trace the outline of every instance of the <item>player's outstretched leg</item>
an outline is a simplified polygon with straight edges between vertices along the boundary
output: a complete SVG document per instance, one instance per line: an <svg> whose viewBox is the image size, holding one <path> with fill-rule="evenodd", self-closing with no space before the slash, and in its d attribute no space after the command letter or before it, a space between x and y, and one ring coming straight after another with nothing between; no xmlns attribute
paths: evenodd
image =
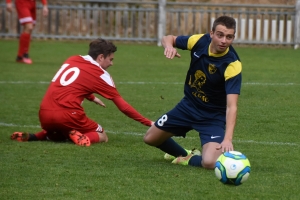
<svg viewBox="0 0 300 200"><path fill-rule="evenodd" d="M23 142L28 141L29 137L30 134L26 132L15 132L9 137L13 140L17 140L15 141Z"/></svg>
<svg viewBox="0 0 300 200"><path fill-rule="evenodd" d="M76 145L81 146L90 146L91 144L90 139L85 135L75 130L73 130L69 132L69 136L70 138Z"/></svg>
<svg viewBox="0 0 300 200"><path fill-rule="evenodd" d="M41 131L35 134L26 132L15 132L9 137L13 140L20 141L20 142L31 141L46 140L47 136L47 132L44 130Z"/></svg>

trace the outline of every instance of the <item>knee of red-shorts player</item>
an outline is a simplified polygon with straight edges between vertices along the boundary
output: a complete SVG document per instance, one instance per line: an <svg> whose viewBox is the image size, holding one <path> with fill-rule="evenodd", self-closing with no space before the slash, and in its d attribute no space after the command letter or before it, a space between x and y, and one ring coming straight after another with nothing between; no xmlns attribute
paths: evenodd
<svg viewBox="0 0 300 200"><path fill-rule="evenodd" d="M68 137L68 136L62 133L58 132L54 132L48 131L47 133L47 137L45 137L49 140L58 142L63 141L67 141Z"/></svg>
<svg viewBox="0 0 300 200"><path fill-rule="evenodd" d="M98 132L98 133L100 140L99 142L108 142L108 137L105 131L103 130L102 132Z"/></svg>

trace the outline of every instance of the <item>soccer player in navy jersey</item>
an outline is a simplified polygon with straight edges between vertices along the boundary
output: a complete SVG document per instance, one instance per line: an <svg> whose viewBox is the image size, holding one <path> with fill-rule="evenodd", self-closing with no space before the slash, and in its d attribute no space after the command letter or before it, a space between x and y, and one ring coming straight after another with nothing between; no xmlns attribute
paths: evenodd
<svg viewBox="0 0 300 200"><path fill-rule="evenodd" d="M39 114L40 123L43 130L35 134L24 132L14 132L11 136L11 140L16 140L21 142L28 141L44 140L61 141L72 140L76 145L83 146L89 146L93 143L98 143L107 142L108 138L104 130L100 124L87 117L82 106L84 99L88 100L105 107L104 103L97 97L93 94L97 94L113 102L121 112L132 119L137 121L146 126L151 126L154 122L143 116L121 97L117 89L111 76L106 70L113 65L114 53L118 50L112 42L104 40L100 38L90 42L88 55L83 56L77 55L69 57L62 65L53 78L40 105Z"/></svg>
<svg viewBox="0 0 300 200"><path fill-rule="evenodd" d="M162 44L166 58L171 59L180 56L175 48L191 51L191 60L189 69L188 69L184 86L184 97L173 109L163 115L156 121L154 126L150 127L144 137L144 142L149 145L154 146L165 152L164 158L168 160L172 159L174 164L188 165L213 169L216 161L222 152L233 150L233 146L232 142L236 121L238 97L240 93L242 77L241 73L242 65L237 53L231 45L235 38L236 24L235 20L231 17L227 16L221 16L214 21L212 29L208 34L197 34L189 36L176 36L170 35L162 37ZM202 147L202 154L197 150L187 150L182 147L171 138L174 136L180 136L185 137L187 132L191 130L196 130L199 134L200 140Z"/></svg>

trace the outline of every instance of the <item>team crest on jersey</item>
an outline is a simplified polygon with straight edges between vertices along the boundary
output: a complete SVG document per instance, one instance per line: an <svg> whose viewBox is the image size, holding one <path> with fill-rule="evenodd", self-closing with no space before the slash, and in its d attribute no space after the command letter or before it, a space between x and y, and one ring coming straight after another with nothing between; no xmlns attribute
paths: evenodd
<svg viewBox="0 0 300 200"><path fill-rule="evenodd" d="M208 69L208 70L210 74L214 74L217 70L216 66L213 64L209 64Z"/></svg>
<svg viewBox="0 0 300 200"><path fill-rule="evenodd" d="M192 91L193 96L194 96L201 99L203 102L207 102L209 101L206 95L202 90L201 88L206 82L206 76L204 72L200 70L197 70L194 75L194 81L191 75L190 77L189 84L191 88L195 88L197 90L193 92Z"/></svg>

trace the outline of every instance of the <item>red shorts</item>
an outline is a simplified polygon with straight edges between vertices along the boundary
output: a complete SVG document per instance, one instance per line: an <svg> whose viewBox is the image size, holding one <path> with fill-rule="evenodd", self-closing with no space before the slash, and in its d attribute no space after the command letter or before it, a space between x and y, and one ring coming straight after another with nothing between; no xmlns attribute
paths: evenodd
<svg viewBox="0 0 300 200"><path fill-rule="evenodd" d="M80 110L64 110L56 111L44 110L40 110L39 113L39 117L41 125L42 128L47 131L48 136L52 135L57 137L57 139L51 138L49 139L60 140L69 138L68 133L72 130L76 130L84 134L84 133L91 132L96 132L94 131L102 132L102 128L99 124L92 120L88 118L84 112Z"/></svg>
<svg viewBox="0 0 300 200"><path fill-rule="evenodd" d="M32 23L35 24L36 20L36 1L34 0L15 0L16 9L18 14L19 22L22 24L28 23Z"/></svg>

